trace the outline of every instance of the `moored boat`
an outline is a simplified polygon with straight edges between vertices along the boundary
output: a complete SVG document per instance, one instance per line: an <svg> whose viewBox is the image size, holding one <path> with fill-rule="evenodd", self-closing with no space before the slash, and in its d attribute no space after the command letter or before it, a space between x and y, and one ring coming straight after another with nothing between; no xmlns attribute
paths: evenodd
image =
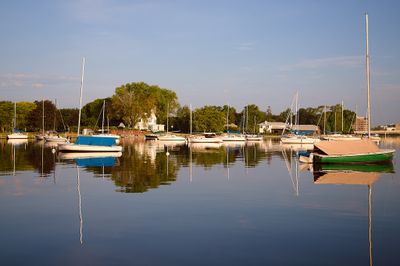
<svg viewBox="0 0 400 266"><path fill-rule="evenodd" d="M281 139L281 143L284 144L313 144L320 141L320 139L306 136L302 135L292 135L287 136L282 136Z"/></svg>
<svg viewBox="0 0 400 266"><path fill-rule="evenodd" d="M373 142L369 140L360 140L358 141L353 141L350 143L346 141L322 141L318 143L314 144L313 161L314 164L327 163L338 164L336 163L345 164L364 164L377 163L390 162L393 158L395 150L389 149L379 149L377 145Z"/></svg>
<svg viewBox="0 0 400 266"><path fill-rule="evenodd" d="M172 134L165 134L167 135L158 136L158 140L161 141L174 141L183 142L181 141L185 142L186 140L186 138Z"/></svg>
<svg viewBox="0 0 400 266"><path fill-rule="evenodd" d="M246 141L246 139L244 135L240 134L226 134L219 137L223 140L222 141L226 142L231 141L235 142L242 141Z"/></svg>
<svg viewBox="0 0 400 266"><path fill-rule="evenodd" d="M123 148L120 146L116 145L116 140L113 138L100 137L88 136L78 136L75 143L67 143L59 144L58 147L59 151L64 152L121 152Z"/></svg>

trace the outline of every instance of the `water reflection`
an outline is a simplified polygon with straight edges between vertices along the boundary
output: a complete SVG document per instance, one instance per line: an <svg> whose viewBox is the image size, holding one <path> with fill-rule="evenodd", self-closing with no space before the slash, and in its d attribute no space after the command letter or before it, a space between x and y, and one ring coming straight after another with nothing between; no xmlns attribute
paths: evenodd
<svg viewBox="0 0 400 266"><path fill-rule="evenodd" d="M289 174L294 193L299 195L299 171L307 170L309 165L299 165L296 157L298 152L310 148L306 145L281 145L278 140L270 139L263 142L258 142L200 143L185 144L176 142L142 141L131 141L126 138L123 142L124 153L103 153L99 154L93 153L56 153L56 147L42 142L16 142L4 141L0 142L1 175L17 174L22 171L34 171L41 177L48 177L53 174L55 182L56 164L60 163L75 164L86 171L92 173L94 177L108 178L113 181L119 192L134 193L141 193L164 185L168 185L176 181L177 175L180 169L189 167L189 181L193 176L193 167L199 167L208 170L219 165L226 169L228 179L230 175L229 167L235 164L242 165L247 171L264 163L271 164L272 158L277 157L283 162Z"/></svg>
<svg viewBox="0 0 400 266"><path fill-rule="evenodd" d="M362 185L367 186L368 190L368 229L369 251L369 264L373 266L373 254L372 250L373 246L372 237L372 187L374 183L378 181L380 177L385 173L394 173L393 163L388 164L368 165L319 165L317 169L314 169L313 176L314 174L314 183L318 185Z"/></svg>

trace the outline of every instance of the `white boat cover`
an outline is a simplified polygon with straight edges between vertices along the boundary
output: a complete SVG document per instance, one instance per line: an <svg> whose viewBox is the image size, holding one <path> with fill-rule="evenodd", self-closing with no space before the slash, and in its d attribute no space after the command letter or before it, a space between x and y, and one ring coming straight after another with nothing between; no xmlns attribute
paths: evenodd
<svg viewBox="0 0 400 266"><path fill-rule="evenodd" d="M342 155L359 154L379 152L379 148L373 141L369 140L356 140L351 142L347 141L322 141L314 143L314 147L316 152L323 154L330 155Z"/></svg>

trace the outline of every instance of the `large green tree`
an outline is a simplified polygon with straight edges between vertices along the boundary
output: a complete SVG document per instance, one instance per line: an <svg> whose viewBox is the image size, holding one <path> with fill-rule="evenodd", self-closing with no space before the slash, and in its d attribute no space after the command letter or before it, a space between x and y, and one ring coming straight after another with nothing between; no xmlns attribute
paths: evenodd
<svg viewBox="0 0 400 266"><path fill-rule="evenodd" d="M14 111L13 110L14 107L12 102L8 101L0 101L0 123L1 131L3 132L7 131L11 131L12 127L12 123Z"/></svg>
<svg viewBox="0 0 400 266"><path fill-rule="evenodd" d="M220 107L214 106L206 106L196 109L193 113L193 126L195 131L204 132L221 132L224 130L226 121L225 116Z"/></svg>
<svg viewBox="0 0 400 266"><path fill-rule="evenodd" d="M93 128L101 128L102 124L102 112L104 103L105 101L105 127L107 124L107 117L111 108L111 98L109 97L110 98L101 99L97 99L91 102L86 104L82 109L82 119L81 123L83 126L87 126Z"/></svg>
<svg viewBox="0 0 400 266"><path fill-rule="evenodd" d="M17 102L16 107L16 111L17 115L16 120L16 128L25 130L29 128L31 122L30 119L30 112L36 108L36 104L31 102Z"/></svg>
<svg viewBox="0 0 400 266"><path fill-rule="evenodd" d="M29 114L28 117L29 121L28 129L31 131L42 131L43 129L43 108L44 110L44 130L56 130L57 128L57 119L56 121L57 113L56 106L54 105L52 101L46 100L44 102L44 109L43 106L43 101L34 101L35 107Z"/></svg>
<svg viewBox="0 0 400 266"><path fill-rule="evenodd" d="M150 116L152 111L155 111L159 123L164 123L170 113L175 113L175 112L179 106L177 99L176 93L170 90L161 88L155 85L149 85L143 82L137 83L129 83L116 88L115 93L112 97L112 109L114 117L121 120L129 126L134 127L141 118L146 119Z"/></svg>

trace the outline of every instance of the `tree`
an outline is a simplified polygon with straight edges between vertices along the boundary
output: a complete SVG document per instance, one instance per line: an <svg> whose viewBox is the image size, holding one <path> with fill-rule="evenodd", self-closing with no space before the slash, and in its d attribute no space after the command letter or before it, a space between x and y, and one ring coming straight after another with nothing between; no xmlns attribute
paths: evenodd
<svg viewBox="0 0 400 266"><path fill-rule="evenodd" d="M253 104L244 107L241 114L242 118L242 124L244 129L245 130L243 131L256 133L258 129L258 123L259 123L266 120L266 115L264 112L260 111L257 105Z"/></svg>
<svg viewBox="0 0 400 266"><path fill-rule="evenodd" d="M82 120L81 124L92 128L101 127L102 121L102 111L104 103L105 102L106 104L105 117L105 121L109 112L108 110L111 108L111 98L110 97L102 99L97 99L91 102L86 104L82 109ZM106 120L105 123L107 123Z"/></svg>
<svg viewBox="0 0 400 266"><path fill-rule="evenodd" d="M65 109L60 109L60 112L66 125L68 131L75 131L77 127L78 124L79 110L78 108L63 108Z"/></svg>
<svg viewBox="0 0 400 266"><path fill-rule="evenodd" d="M35 101L34 104L35 104L35 108L30 112L28 116L29 122L28 129L31 131L42 131L43 127L43 101ZM45 99L44 104L44 118L45 116L44 122L45 120L44 130L49 130L56 129L55 118L56 120L56 106L50 101Z"/></svg>
<svg viewBox="0 0 400 266"><path fill-rule="evenodd" d="M36 104L31 102L17 102L16 107L17 119L17 123L16 127L20 129L27 129L30 125L31 121L30 120L30 112L36 108Z"/></svg>
<svg viewBox="0 0 400 266"><path fill-rule="evenodd" d="M116 88L115 93L112 97L112 109L114 117L121 120L129 126L133 128L140 119L147 119L153 110L156 114L157 118L161 123L165 122L169 113L176 111L179 106L177 99L176 93L170 90L161 88L155 85L151 86L143 82L138 83L129 83Z"/></svg>
<svg viewBox="0 0 400 266"><path fill-rule="evenodd" d="M221 132L224 130L225 122L225 117L223 113L219 107L215 106L204 106L204 107L196 109L193 113L193 123L194 129L195 131L206 132L210 131L215 132Z"/></svg>
<svg viewBox="0 0 400 266"><path fill-rule="evenodd" d="M2 132L9 131L13 130L12 129L12 123L14 112L13 113L14 108L13 103L9 101L0 101L0 125Z"/></svg>
<svg viewBox="0 0 400 266"><path fill-rule="evenodd" d="M190 109L189 107L185 105L185 106L178 108L175 119L172 120L172 124L176 130L177 130L188 133L189 131L190 133Z"/></svg>

